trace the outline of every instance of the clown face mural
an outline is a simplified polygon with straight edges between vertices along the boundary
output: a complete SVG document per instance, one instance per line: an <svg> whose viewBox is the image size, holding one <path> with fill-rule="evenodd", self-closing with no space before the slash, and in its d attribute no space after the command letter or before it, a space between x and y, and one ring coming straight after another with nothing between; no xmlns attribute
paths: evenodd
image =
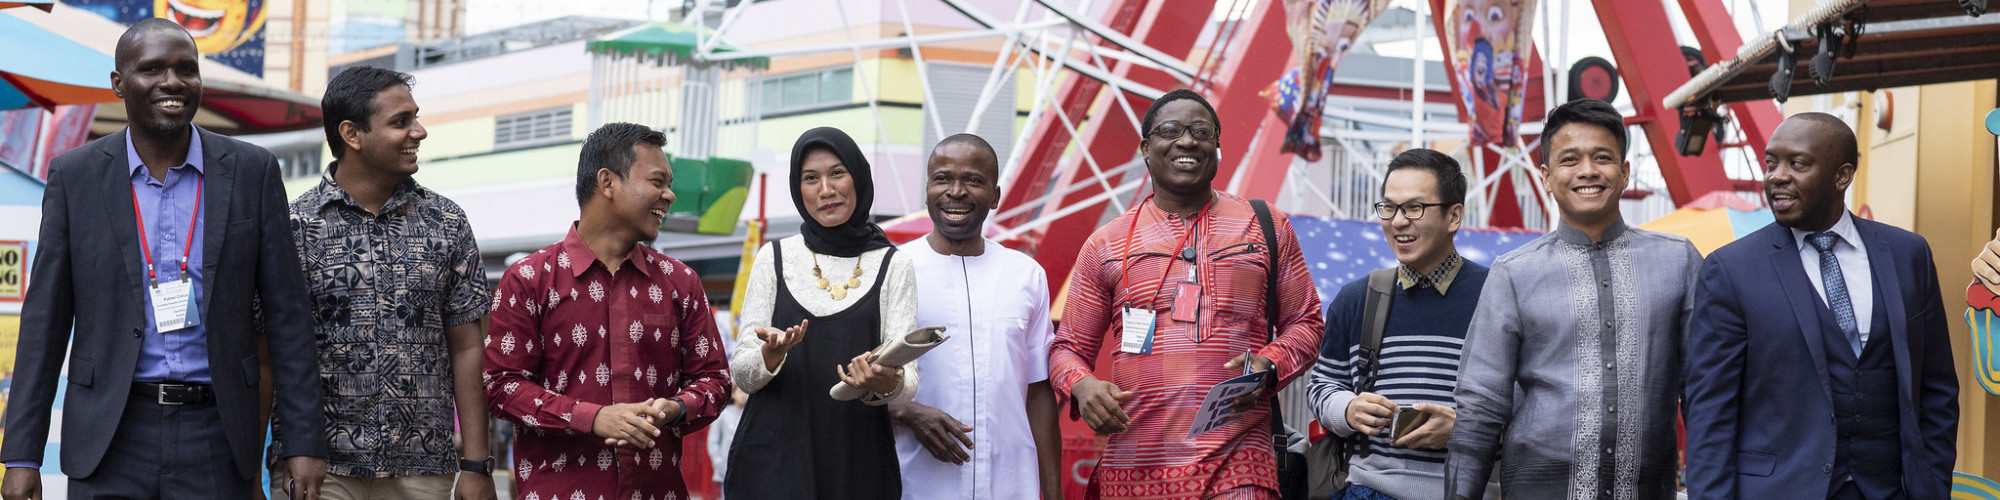
<svg viewBox="0 0 2000 500"><path fill-rule="evenodd" d="M200 52L210 58L251 74L261 76L263 71L264 51L265 0L64 0L65 3L127 25L152 16L167 19L185 27L193 37Z"/></svg>
<svg viewBox="0 0 2000 500"><path fill-rule="evenodd" d="M1535 7L1535 0L1447 0L1446 21L1459 99L1472 116L1468 117L1472 143L1513 147L1518 145L1518 127L1526 89L1526 56L1532 48L1529 36L1531 13Z"/></svg>
<svg viewBox="0 0 2000 500"><path fill-rule="evenodd" d="M168 19L188 29L193 36L200 51L205 54L222 53L239 47L261 29L264 22L265 13L260 4L253 7L251 0L154 0L154 16Z"/></svg>

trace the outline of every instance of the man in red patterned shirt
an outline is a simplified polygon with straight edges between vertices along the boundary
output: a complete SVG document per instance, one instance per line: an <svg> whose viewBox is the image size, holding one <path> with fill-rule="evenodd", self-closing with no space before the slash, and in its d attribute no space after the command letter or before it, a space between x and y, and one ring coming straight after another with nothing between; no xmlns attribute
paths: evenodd
<svg viewBox="0 0 2000 500"><path fill-rule="evenodd" d="M1086 493L1088 498L1279 498L1268 404L1264 396L1303 374L1316 362L1323 326L1319 300L1291 226L1282 213L1273 213L1276 248L1267 243L1249 202L1210 188L1217 171L1219 129L1213 109L1200 95L1184 89L1163 94L1146 113L1140 146L1155 194L1096 231L1080 251L1070 278L1070 296L1050 352L1050 381L1060 402L1071 402L1072 417L1080 415L1097 433L1111 435ZM1244 373L1271 370L1262 389L1234 400L1239 419L1191 438L1189 434L1199 406L1211 387ZM1121 340L1109 366L1093 366L1106 336ZM1267 328L1266 301L1276 301L1278 325L1274 339ZM1278 272L1276 296L1268 296L1267 275ZM1277 252L1278 269L1271 269L1271 251Z"/></svg>
<svg viewBox="0 0 2000 500"><path fill-rule="evenodd" d="M492 412L516 424L514 452L517 498L528 500L688 498L680 470L681 437L708 425L728 402L731 386L721 342L698 276L687 266L641 243L657 237L659 224L673 202L672 176L661 133L639 125L613 122L592 133L582 145L577 190L582 216L563 240L511 264L498 285L485 341L484 376Z"/></svg>

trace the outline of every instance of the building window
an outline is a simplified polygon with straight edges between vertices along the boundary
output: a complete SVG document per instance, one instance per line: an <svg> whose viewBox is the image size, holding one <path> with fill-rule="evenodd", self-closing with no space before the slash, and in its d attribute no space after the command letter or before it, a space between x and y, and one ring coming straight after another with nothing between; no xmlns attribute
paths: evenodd
<svg viewBox="0 0 2000 500"><path fill-rule="evenodd" d="M853 73L852 67L820 70L764 78L762 85L762 110L767 114L829 105L850 103L852 99Z"/></svg>
<svg viewBox="0 0 2000 500"><path fill-rule="evenodd" d="M319 148L317 146L310 148L305 148L289 151L273 151L285 180L292 180L317 177L323 172L324 166L321 162L321 153Z"/></svg>
<svg viewBox="0 0 2000 500"><path fill-rule="evenodd" d="M571 135L572 106L563 107L496 117L494 143L495 150L528 147L568 141Z"/></svg>

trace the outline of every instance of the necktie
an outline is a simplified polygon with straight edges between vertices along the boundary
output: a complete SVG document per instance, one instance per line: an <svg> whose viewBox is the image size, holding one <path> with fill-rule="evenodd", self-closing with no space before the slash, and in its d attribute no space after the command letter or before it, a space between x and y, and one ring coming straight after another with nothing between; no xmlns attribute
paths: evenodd
<svg viewBox="0 0 2000 500"><path fill-rule="evenodd" d="M1832 311L1841 329L1848 339L1852 349L1857 356L1861 354L1862 347L1855 316L1840 264L1833 251L1834 245L1840 236L1829 231L1807 234L1806 239L1809 244L1818 251L1822 283L1827 304Z"/></svg>

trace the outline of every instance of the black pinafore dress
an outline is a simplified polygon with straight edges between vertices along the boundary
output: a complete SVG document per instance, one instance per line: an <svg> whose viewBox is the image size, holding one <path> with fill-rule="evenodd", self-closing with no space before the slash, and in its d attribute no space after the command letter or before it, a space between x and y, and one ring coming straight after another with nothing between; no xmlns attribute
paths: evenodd
<svg viewBox="0 0 2000 500"><path fill-rule="evenodd" d="M869 292L846 309L826 316L814 316L798 303L786 283L782 253L783 243L771 245L778 284L771 325L788 326L811 320L803 340L787 353L787 368L749 398L733 441L724 485L725 497L731 500L827 499L832 500L893 500L901 497L898 457L886 407L865 405L860 401L835 401L827 391L840 381L835 369L879 344L881 319L880 296L895 248L890 246Z"/></svg>

